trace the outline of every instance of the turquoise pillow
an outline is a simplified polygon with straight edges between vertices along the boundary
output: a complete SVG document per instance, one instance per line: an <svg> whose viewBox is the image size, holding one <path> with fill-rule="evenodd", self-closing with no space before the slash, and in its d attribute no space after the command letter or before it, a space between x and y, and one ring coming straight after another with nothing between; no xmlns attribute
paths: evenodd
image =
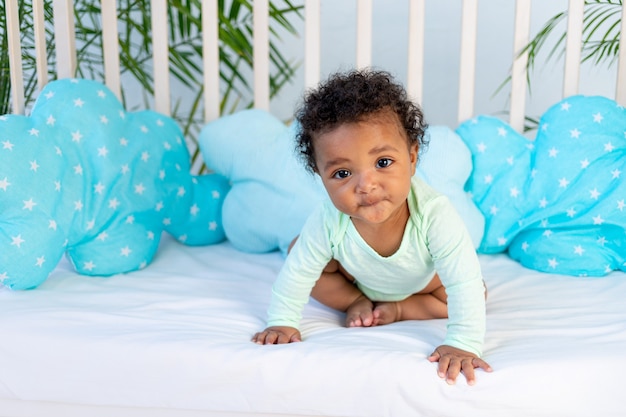
<svg viewBox="0 0 626 417"><path fill-rule="evenodd" d="M230 187L226 178L216 175L194 176L190 174L190 159L183 135L173 119L151 111L126 112L115 95L100 83L88 80L66 79L49 83L40 94L29 116L7 115L0 117L0 244L3 249L0 255L0 280L5 286L15 289L35 288L44 281L65 252L78 273L89 275L108 275L136 270L149 264L158 247L162 231L167 231L183 243L194 245L217 243L225 238L221 222L221 210L224 197Z"/></svg>
<svg viewBox="0 0 626 417"><path fill-rule="evenodd" d="M472 151L474 168L467 187L486 219L485 234L478 251L486 253L508 252L511 257L527 267L545 272L582 276L603 276L616 269L626 270L626 146L626 109L606 97L572 96L552 106L541 118L535 140L530 140L519 134L504 122L494 117L482 116L463 124L456 130Z"/></svg>
<svg viewBox="0 0 626 417"><path fill-rule="evenodd" d="M280 250L285 254L292 239L298 235L306 219L317 204L328 197L319 177L308 172L295 152L295 136L298 124L288 126L266 111L253 109L222 117L207 124L199 136L199 145L208 168L228 178L233 187L225 198L223 212L223 224L226 236L239 250L258 253ZM430 137L431 145L421 157L416 175L420 176L449 197L465 221L476 245L482 240L485 218L462 187L471 173L471 155L465 143L450 129L442 127L430 127L427 133Z"/></svg>

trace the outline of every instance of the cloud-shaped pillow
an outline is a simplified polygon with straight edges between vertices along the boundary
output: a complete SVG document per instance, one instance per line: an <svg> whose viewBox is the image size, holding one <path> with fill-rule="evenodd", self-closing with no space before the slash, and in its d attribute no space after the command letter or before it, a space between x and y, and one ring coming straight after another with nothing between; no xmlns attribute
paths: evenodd
<svg viewBox="0 0 626 417"><path fill-rule="evenodd" d="M113 93L100 83L88 80L66 79L49 83L38 97L30 116L10 115L0 116L0 246L0 282L13 289L34 288L46 279L65 252L79 273L89 275L107 275L139 269L148 265L157 249L162 231L168 231L181 242L194 245L215 243L224 239L221 217L222 201L230 186L225 178L218 175L192 176L187 148L180 129L172 118L150 111L127 113Z"/></svg>
<svg viewBox="0 0 626 417"><path fill-rule="evenodd" d="M542 116L535 140L530 140L517 133L505 123L493 117L482 116L463 124L456 130L472 151L474 170L468 182L468 188L486 218L486 231L479 252L494 253L508 250L510 256L530 268L542 271L580 276L601 276L617 269L626 270L626 128L626 110L614 101L603 97L572 96L554 105Z"/></svg>
<svg viewBox="0 0 626 417"><path fill-rule="evenodd" d="M206 125L199 136L199 142L207 167L231 180L232 188L225 199L223 210L223 224L226 236L238 249L248 252L266 252L278 249L285 253L292 239L298 235L306 219L317 204L328 197L318 176L308 173L295 153L295 136L297 125L288 126L267 112L255 109L243 111L223 117ZM430 127L428 133L432 142L428 150L422 157L417 174L449 196L466 222L476 244L481 241L484 225L484 217L464 191L463 186L471 171L471 154L462 140L449 129L441 127Z"/></svg>

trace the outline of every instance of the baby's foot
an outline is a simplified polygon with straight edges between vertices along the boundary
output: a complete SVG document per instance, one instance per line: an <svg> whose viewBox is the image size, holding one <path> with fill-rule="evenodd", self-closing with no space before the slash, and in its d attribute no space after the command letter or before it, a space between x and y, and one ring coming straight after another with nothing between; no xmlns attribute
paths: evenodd
<svg viewBox="0 0 626 417"><path fill-rule="evenodd" d="M373 315L374 325L383 325L392 323L400 320L401 316L401 312L400 303L396 302L382 302L376 304L373 310Z"/></svg>
<svg viewBox="0 0 626 417"><path fill-rule="evenodd" d="M374 325L373 304L366 296L361 296L351 304L346 311L346 327L368 327Z"/></svg>

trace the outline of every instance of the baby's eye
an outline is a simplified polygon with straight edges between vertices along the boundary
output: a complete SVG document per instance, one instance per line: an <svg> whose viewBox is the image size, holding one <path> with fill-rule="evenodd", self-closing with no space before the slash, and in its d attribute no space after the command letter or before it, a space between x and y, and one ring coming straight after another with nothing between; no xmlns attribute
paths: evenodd
<svg viewBox="0 0 626 417"><path fill-rule="evenodd" d="M393 162L391 159L387 158L382 158L377 161L377 167L380 168L385 168L390 166Z"/></svg>
<svg viewBox="0 0 626 417"><path fill-rule="evenodd" d="M346 170L338 170L333 174L333 178L340 179L344 179L351 175L350 171Z"/></svg>

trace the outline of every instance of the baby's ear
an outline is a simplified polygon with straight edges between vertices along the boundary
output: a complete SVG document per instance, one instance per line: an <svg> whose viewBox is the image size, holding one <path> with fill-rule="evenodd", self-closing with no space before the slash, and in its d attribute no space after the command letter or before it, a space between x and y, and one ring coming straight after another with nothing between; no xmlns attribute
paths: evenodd
<svg viewBox="0 0 626 417"><path fill-rule="evenodd" d="M412 175L414 175L416 171L416 168L418 159L419 151L419 147L417 143L414 143L409 145L409 153L410 157L411 171Z"/></svg>

